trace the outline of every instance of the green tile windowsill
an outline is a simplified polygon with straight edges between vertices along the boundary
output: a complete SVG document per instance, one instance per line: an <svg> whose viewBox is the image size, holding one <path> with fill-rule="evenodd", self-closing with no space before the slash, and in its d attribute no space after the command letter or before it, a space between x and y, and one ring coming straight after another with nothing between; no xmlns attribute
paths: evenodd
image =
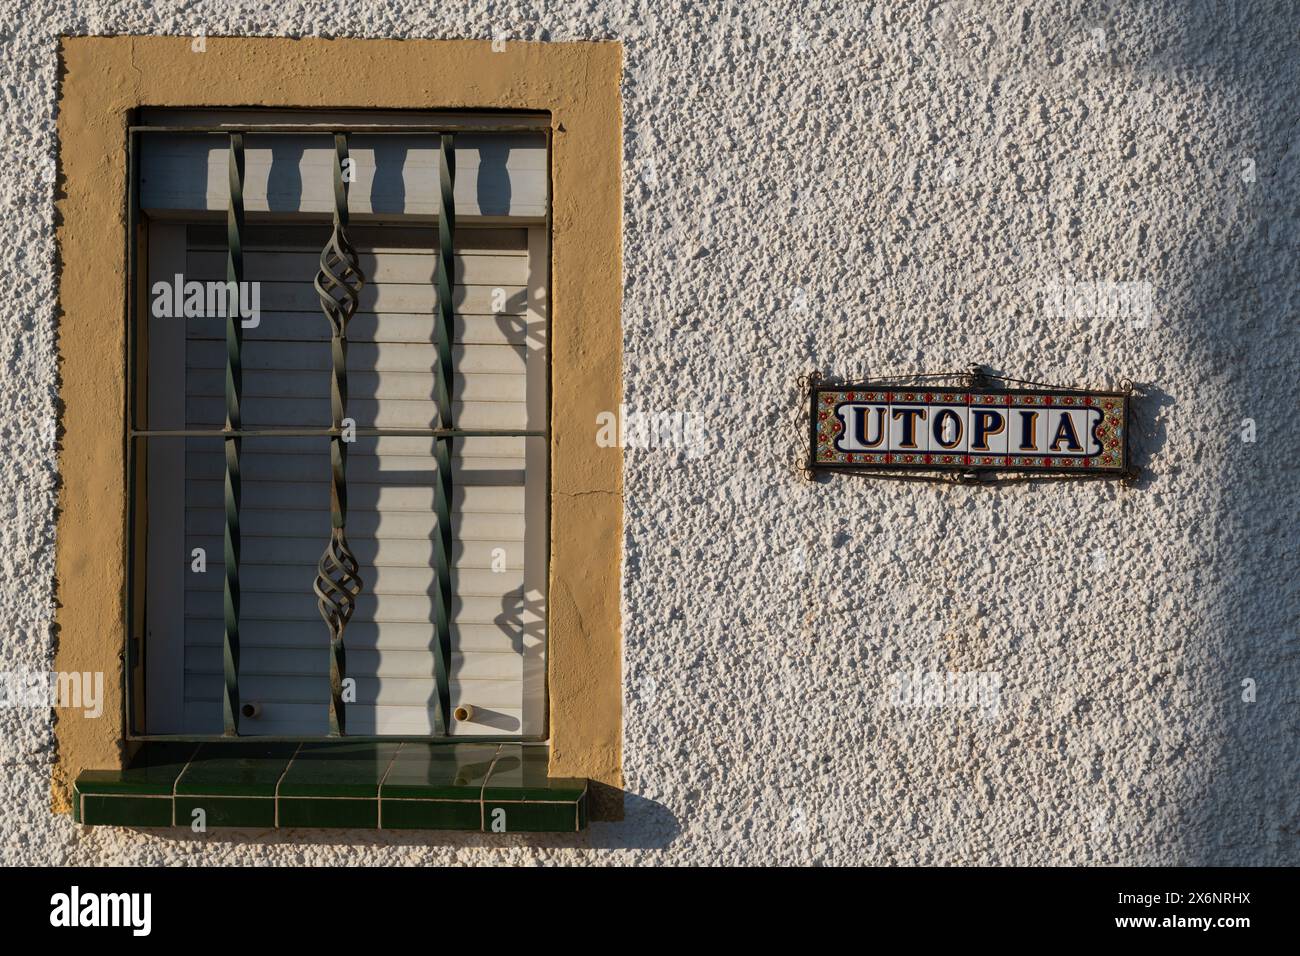
<svg viewBox="0 0 1300 956"><path fill-rule="evenodd" d="M548 747L534 744L319 741L300 744L243 741L194 743L146 743L125 770L82 772L74 785L73 814L77 823L96 825L191 828L198 819L208 828L342 828L474 830L489 832L573 832L587 826L587 780L547 777Z"/></svg>

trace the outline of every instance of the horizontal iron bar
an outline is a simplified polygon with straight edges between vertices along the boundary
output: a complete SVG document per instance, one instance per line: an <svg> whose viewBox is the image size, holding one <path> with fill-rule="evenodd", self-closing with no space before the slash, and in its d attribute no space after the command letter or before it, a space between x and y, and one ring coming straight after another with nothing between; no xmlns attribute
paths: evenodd
<svg viewBox="0 0 1300 956"><path fill-rule="evenodd" d="M345 430L332 428L287 428L283 429L160 429L130 430L130 437L207 437L211 438L242 437L332 437L342 435ZM443 438L472 437L546 437L546 431L540 430L485 429L410 429L359 427L351 430L354 435L369 437L420 437Z"/></svg>
<svg viewBox="0 0 1300 956"><path fill-rule="evenodd" d="M546 742L549 738L545 736L465 735L449 736L443 735L403 735L387 736L350 734L345 737L276 735L242 735L236 738L217 735L151 734L134 734L127 736L126 740L189 743L231 743L235 742L327 744L344 743L427 743L441 746L468 743L503 743L536 744Z"/></svg>
<svg viewBox="0 0 1300 956"><path fill-rule="evenodd" d="M549 130L549 124L510 124L486 126L471 125L457 126L444 124L427 125L413 124L233 124L221 126L130 126L129 133L180 133L228 135L232 133L259 134L310 134L333 135L342 133L353 134L436 134L542 132Z"/></svg>

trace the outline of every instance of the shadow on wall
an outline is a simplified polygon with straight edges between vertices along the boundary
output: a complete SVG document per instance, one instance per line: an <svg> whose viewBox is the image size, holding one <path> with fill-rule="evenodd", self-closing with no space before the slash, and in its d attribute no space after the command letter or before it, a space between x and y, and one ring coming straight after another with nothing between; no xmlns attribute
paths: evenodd
<svg viewBox="0 0 1300 956"><path fill-rule="evenodd" d="M1139 471L1134 487L1144 491L1154 486L1161 475L1156 465L1161 461L1159 453L1167 440L1166 423L1169 409L1175 404L1172 396L1150 383L1136 383L1130 400L1129 445L1128 450L1130 465Z"/></svg>
<svg viewBox="0 0 1300 956"><path fill-rule="evenodd" d="M1207 752L1189 753L1190 737L1162 742L1151 763L1167 761L1180 769L1173 817L1162 820L1177 848L1169 863L1184 865L1294 865L1300 857L1300 790L1295 786L1300 747L1294 729L1298 691L1296 543L1297 451L1281 427L1297 405L1295 358L1297 235L1294 214L1300 177L1300 135L1292 105L1300 100L1300 55L1296 47L1294 10L1283 4L1239 2L1155 5L1132 13L1148 37L1159 35L1162 49L1153 64L1139 65L1137 80L1172 90L1158 107L1176 136L1190 139L1187 174L1177 186L1190 227L1180 232L1183 248L1160 252L1152 270L1181 256L1188 287L1162 287L1168 306L1157 331L1185 347L1181 364L1197 371L1200 394L1179 397L1184 416L1220 409L1226 419L1216 447L1165 469L1172 474L1186 470L1204 491L1203 526L1193 530L1205 560L1169 570L1171 598L1191 609L1178 636L1183 657L1167 671L1150 675L1148 692L1168 699L1170 708L1192 708L1185 725L1204 727ZM1206 169L1201 145L1183 117L1205 112L1178 105L1199 94L1216 98L1222 111L1236 111L1225 156L1213 157ZM1169 403L1163 393L1150 391L1141 418L1151 423L1147 402ZM1247 419L1257 419L1255 441L1244 440ZM1138 786L1140 799L1159 798Z"/></svg>

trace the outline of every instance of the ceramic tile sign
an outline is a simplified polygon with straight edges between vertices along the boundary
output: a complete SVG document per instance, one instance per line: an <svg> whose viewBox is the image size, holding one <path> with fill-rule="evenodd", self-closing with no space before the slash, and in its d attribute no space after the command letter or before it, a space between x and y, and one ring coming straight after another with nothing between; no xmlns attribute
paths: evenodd
<svg viewBox="0 0 1300 956"><path fill-rule="evenodd" d="M1127 470L1128 397L1126 393L1071 390L936 388L909 389L817 384L811 388L811 468L815 471L909 471L928 470L1045 472L1124 476Z"/></svg>

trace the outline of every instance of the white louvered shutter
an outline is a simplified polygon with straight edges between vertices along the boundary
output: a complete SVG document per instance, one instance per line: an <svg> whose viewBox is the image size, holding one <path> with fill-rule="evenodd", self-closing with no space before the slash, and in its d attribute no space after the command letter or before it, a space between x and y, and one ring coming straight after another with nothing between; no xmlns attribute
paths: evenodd
<svg viewBox="0 0 1300 956"><path fill-rule="evenodd" d="M450 723L451 735L535 736L544 733L544 670L547 532L546 438L460 438L453 442L453 590L449 709L472 705L472 719ZM426 437L361 437L347 446L348 537L365 585L345 634L346 675L356 680L356 701L345 708L350 735L425 735L434 733L437 705L434 614L440 540L433 500L437 477L434 439ZM246 438L242 444L240 698L257 706L258 716L241 720L241 735L324 736L328 731L328 632L317 610L311 583L330 532L329 441L324 437ZM147 728L150 733L221 734L223 462L221 438L151 439L148 459ZM477 224L456 230L453 419L457 428L546 429L547 242L544 226ZM436 428L436 227L398 222L358 224L349 231L368 282L349 329L347 416L360 428ZM319 223L249 224L244 243L245 280L261 282L261 325L243 332L243 428L329 427L330 330L312 285L329 227ZM151 428L220 428L224 420L224 319L149 319L149 412ZM150 225L149 284L181 272L186 280L224 280L226 245L224 225L158 221ZM196 547L206 552L206 573L189 569Z"/></svg>

